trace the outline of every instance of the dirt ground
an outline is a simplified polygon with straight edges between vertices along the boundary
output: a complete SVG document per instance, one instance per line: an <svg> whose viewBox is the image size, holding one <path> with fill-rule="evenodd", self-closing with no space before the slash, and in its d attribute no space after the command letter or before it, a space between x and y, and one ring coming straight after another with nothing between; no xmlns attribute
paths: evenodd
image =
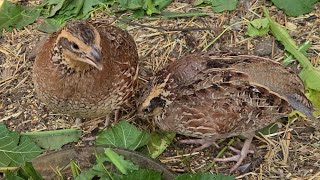
<svg viewBox="0 0 320 180"><path fill-rule="evenodd" d="M271 36L267 36L259 38L251 38L245 35L247 27L247 22L263 16L261 6L266 2L251 0L243 0L239 2L236 10L229 12L213 13L210 7L200 8L195 8L187 1L174 1L167 10L178 12L204 11L209 12L210 16L183 18L144 18L133 22L138 24L129 24L117 21L114 17L106 17L99 13L92 16L96 18L104 18L125 29L133 36L137 44L140 57L140 84L146 82L152 74L156 72L169 62L175 60L181 56L195 52L206 51L216 52L225 51L241 54L253 54L271 58L277 61L283 60L284 52L284 47ZM18 132L52 130L74 127L82 129L84 138L95 136L99 129L103 128L104 118L82 120L81 124L76 125L77 119L60 114L53 113L37 100L31 79L32 67L34 59L30 57L33 48L40 39L47 35L36 30L36 23L22 30L11 32L5 32L0 41L0 122L4 122L9 128ZM282 120L278 124L280 128L276 133L264 136L256 136L253 142L252 148L256 153L248 157L243 164L242 171L234 174L238 179L320 179L320 130L310 121L299 118L290 123L286 120ZM174 142L159 159L172 170L178 172L194 172L209 171L213 173L227 173L233 163L214 163L214 159L221 150L213 146L197 153L191 153L193 146L177 144L176 140L187 137L177 136ZM316 10L309 14L297 17L288 17L282 11L266 3L272 17L279 23L287 27L292 38L299 44L305 41L311 41L312 45L307 54L312 63L318 64L320 59L320 3L316 3ZM122 112L122 117L142 128L151 130L155 129L153 122L143 123L130 110ZM244 141L240 138L236 137L232 139L221 140L219 144L222 148L231 141L235 141L234 146L239 148ZM299 72L299 65L293 64L289 67ZM233 153L227 150L224 155L229 156ZM206 28L209 30L197 30L193 28ZM178 28L186 29L182 31L173 31ZM226 28L230 29L223 33ZM81 141L78 145L85 143ZM238 25L229 26L235 23ZM221 37L217 38L221 33Z"/></svg>

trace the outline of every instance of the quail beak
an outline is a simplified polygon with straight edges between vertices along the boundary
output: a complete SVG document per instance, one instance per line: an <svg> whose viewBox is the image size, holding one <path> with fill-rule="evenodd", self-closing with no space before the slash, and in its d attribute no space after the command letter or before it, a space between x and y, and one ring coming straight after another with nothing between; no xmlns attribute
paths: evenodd
<svg viewBox="0 0 320 180"><path fill-rule="evenodd" d="M95 47L94 46L88 54L87 54L86 58L88 59L87 63L95 67L101 71L103 69L102 60L102 55L101 50Z"/></svg>

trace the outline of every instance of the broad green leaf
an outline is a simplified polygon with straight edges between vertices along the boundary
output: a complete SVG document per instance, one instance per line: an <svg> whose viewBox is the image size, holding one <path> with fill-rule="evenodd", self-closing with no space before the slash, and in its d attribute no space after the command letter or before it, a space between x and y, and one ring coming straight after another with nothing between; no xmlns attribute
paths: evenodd
<svg viewBox="0 0 320 180"><path fill-rule="evenodd" d="M128 5L128 0L118 0L117 3L119 4L119 8L121 8L125 9Z"/></svg>
<svg viewBox="0 0 320 180"><path fill-rule="evenodd" d="M68 1L68 5L66 2L66 6L62 6L64 7L57 13L61 16L57 16L60 17L65 17L66 20L72 18L72 17L76 17L80 14L79 13L83 6L84 0L76 0L78 1L70 0L66 0Z"/></svg>
<svg viewBox="0 0 320 180"><path fill-rule="evenodd" d="M320 91L320 70L319 68L311 67L309 68L303 68L300 73L299 75L301 79L302 79L308 89L309 88L318 91Z"/></svg>
<svg viewBox="0 0 320 180"><path fill-rule="evenodd" d="M5 175L5 179L8 180L25 180L25 178L20 177L17 175L16 175L11 171L7 170L4 174Z"/></svg>
<svg viewBox="0 0 320 180"><path fill-rule="evenodd" d="M172 3L173 0L155 0L155 7L156 7L160 10L162 10L167 7L170 3Z"/></svg>
<svg viewBox="0 0 320 180"><path fill-rule="evenodd" d="M150 138L150 137L149 133L142 131L138 130L136 127L125 121L122 121L110 128L104 130L97 136L96 143L99 145L112 145L116 147L120 147L125 148L132 150L134 150L147 144Z"/></svg>
<svg viewBox="0 0 320 180"><path fill-rule="evenodd" d="M192 4L195 6L200 6L205 4L208 5L206 4L211 4L211 0L197 0Z"/></svg>
<svg viewBox="0 0 320 180"><path fill-rule="evenodd" d="M197 173L193 174L191 173L187 173L179 175L174 179L176 180L232 180L236 179L232 176L228 176L220 174L213 174L209 173L205 172L207 173Z"/></svg>
<svg viewBox="0 0 320 180"><path fill-rule="evenodd" d="M56 32L58 30L64 25L64 21L62 20L59 21L59 20L51 18L46 19L42 24L40 24L37 28L38 30L43 32L50 33Z"/></svg>
<svg viewBox="0 0 320 180"><path fill-rule="evenodd" d="M122 177L122 180L137 180L141 179L146 180L161 180L161 173L157 171L149 169L141 169L131 172L126 175Z"/></svg>
<svg viewBox="0 0 320 180"><path fill-rule="evenodd" d="M13 132L9 131L3 123L0 123L0 166L17 166L36 157L42 153L42 150L33 142L27 137L20 137L20 136L17 132Z"/></svg>
<svg viewBox="0 0 320 180"><path fill-rule="evenodd" d="M264 28L262 29L267 28L269 28L269 22L267 18L262 18L264 19L256 19L250 22L250 24L252 24L255 28L259 29Z"/></svg>
<svg viewBox="0 0 320 180"><path fill-rule="evenodd" d="M230 11L235 9L237 4L238 0L211 0L212 4L211 4L213 11L218 13L221 12L228 10Z"/></svg>
<svg viewBox="0 0 320 180"><path fill-rule="evenodd" d="M108 159L107 158L104 154L100 154L102 155L97 156L97 163L90 168L86 170L81 172L80 175L75 177L74 179L77 180L87 180L95 178L93 177L98 177L101 179L112 179L110 174L109 172L104 165L105 161L106 163Z"/></svg>
<svg viewBox="0 0 320 180"><path fill-rule="evenodd" d="M175 133L163 132L152 132L150 136L150 140L146 147L144 148L146 149L148 154L153 158L155 158L159 156L170 144L174 138L175 137Z"/></svg>
<svg viewBox="0 0 320 180"><path fill-rule="evenodd" d="M251 37L259 36L263 36L267 34L269 31L269 22L267 18L263 18L265 19L256 19L250 22L248 28L247 33L246 31L246 35L249 35Z"/></svg>
<svg viewBox="0 0 320 180"><path fill-rule="evenodd" d="M87 14L92 11L93 11L95 6L101 4L102 4L102 0L85 0L83 5L83 9L82 10L83 14Z"/></svg>
<svg viewBox="0 0 320 180"><path fill-rule="evenodd" d="M297 46L293 39L290 36L287 31L283 28L270 17L268 12L265 7L263 9L264 13L268 20L269 20L270 28L271 30L273 35L284 45L286 50L292 54L299 62L303 69L302 70L299 75L306 87L315 90L320 91L320 73L319 69L315 68L307 58L304 54L299 51Z"/></svg>
<svg viewBox="0 0 320 180"><path fill-rule="evenodd" d="M26 162L18 171L17 175L20 177L24 177L22 178L26 179L43 180L42 176L36 171L32 165L32 163L30 162Z"/></svg>
<svg viewBox="0 0 320 180"><path fill-rule="evenodd" d="M50 9L48 17L52 17L53 16L61 9L63 5L66 1L67 0L49 0L46 2L49 7L50 5Z"/></svg>
<svg viewBox="0 0 320 180"><path fill-rule="evenodd" d="M132 16L134 19L138 19L144 16L145 15L145 11L142 9L138 9L140 10L135 10L132 15Z"/></svg>
<svg viewBox="0 0 320 180"><path fill-rule="evenodd" d="M312 103L315 109L314 115L317 117L320 116L320 92L312 89L308 89L306 95L308 98Z"/></svg>
<svg viewBox="0 0 320 180"><path fill-rule="evenodd" d="M305 14L310 12L314 10L313 9L312 5L320 1L318 0L272 0L272 1L276 6L284 11L287 15L292 16L297 16Z"/></svg>
<svg viewBox="0 0 320 180"><path fill-rule="evenodd" d="M144 9L146 10L146 14L149 15L155 14L155 13L159 14L160 12L155 6L155 5L152 0L145 0Z"/></svg>
<svg viewBox="0 0 320 180"><path fill-rule="evenodd" d="M146 10L146 14L149 15L156 14L160 14L163 9L169 5L172 1L173 0L145 0L144 9Z"/></svg>
<svg viewBox="0 0 320 180"><path fill-rule="evenodd" d="M55 150L60 149L64 145L71 142L77 142L79 139L81 135L81 131L76 129L65 129L61 130L44 131L36 132L28 132L23 134L23 136L27 136L35 142L41 147L45 149L51 150Z"/></svg>
<svg viewBox="0 0 320 180"><path fill-rule="evenodd" d="M12 3L6 0L4 0L0 6L0 34L4 28L5 29L11 32L13 28L21 29L26 26L33 23L39 17L40 13L40 8L34 7L25 7L18 5Z"/></svg>
<svg viewBox="0 0 320 180"><path fill-rule="evenodd" d="M105 154L111 162L111 163L115 165L119 171L123 174L128 174L126 173L136 170L140 168L138 166L133 164L131 161L127 160L124 159L124 157L119 155L113 151L109 148L106 148L104 154L105 152Z"/></svg>
<svg viewBox="0 0 320 180"><path fill-rule="evenodd" d="M143 2L144 0L129 0L126 6L127 7L122 7L125 9L135 10L143 8L144 4L144 2Z"/></svg>

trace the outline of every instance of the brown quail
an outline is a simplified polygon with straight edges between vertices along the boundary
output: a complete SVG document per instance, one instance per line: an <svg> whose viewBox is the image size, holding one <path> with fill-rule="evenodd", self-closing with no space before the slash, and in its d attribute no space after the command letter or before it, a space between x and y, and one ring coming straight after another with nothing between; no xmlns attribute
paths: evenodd
<svg viewBox="0 0 320 180"><path fill-rule="evenodd" d="M138 59L137 49L133 39L128 33L116 27L103 22L96 21L90 22L74 20L66 24L62 29L57 32L52 34L38 51L33 68L33 80L36 92L39 98L52 110L59 113L68 114L75 117L84 118L91 118L108 115L117 110L133 95L136 87L137 73L138 69L137 65Z"/></svg>
<svg viewBox="0 0 320 180"><path fill-rule="evenodd" d="M312 106L303 93L304 89L299 77L285 69L281 64L265 58L247 55L231 56L223 56L217 57L210 54L193 54L182 58L171 63L157 74L143 89L137 101L139 115L152 117L161 130L172 131L187 136L195 137L202 139L184 140L180 142L202 144L202 146L194 150L200 150L214 143L215 140L234 136L243 135L248 137L240 153L234 157L223 159L215 159L218 161L237 161L236 165L230 170L231 172L236 170L249 152L249 148L255 131L264 127L275 121L279 118L285 116L294 109L297 109L312 119Z"/></svg>

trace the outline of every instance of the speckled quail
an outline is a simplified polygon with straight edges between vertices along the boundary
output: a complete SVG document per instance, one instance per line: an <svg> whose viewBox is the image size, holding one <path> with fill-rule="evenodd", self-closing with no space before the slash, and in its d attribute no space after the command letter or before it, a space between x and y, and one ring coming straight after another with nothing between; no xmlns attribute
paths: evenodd
<svg viewBox="0 0 320 180"><path fill-rule="evenodd" d="M133 39L127 32L116 27L100 21L92 21L90 22L73 20L67 23L62 29L57 32L52 34L38 51L33 68L33 79L35 90L39 98L52 110L59 113L68 114L75 117L84 118L92 118L107 115L120 108L134 93L136 87L137 73L138 69L137 65L138 59L137 49Z"/></svg>
<svg viewBox="0 0 320 180"><path fill-rule="evenodd" d="M199 138L199 139L182 140L181 142L202 144L202 146L194 150L200 150L214 143L215 140L234 136L243 135L248 137L240 153L234 157L223 159L215 159L218 161L237 161L236 165L231 168L231 172L236 170L249 152L249 148L255 131L264 127L275 121L279 118L285 116L294 109L296 109L313 119L312 113L313 109L310 103L303 93L304 89L299 77L285 69L281 64L265 58L247 55L231 56L222 56L218 57L211 54L193 54L182 58L171 63L157 74L143 89L137 101L138 109L141 116L152 116L160 129L168 131L173 131L183 135Z"/></svg>

